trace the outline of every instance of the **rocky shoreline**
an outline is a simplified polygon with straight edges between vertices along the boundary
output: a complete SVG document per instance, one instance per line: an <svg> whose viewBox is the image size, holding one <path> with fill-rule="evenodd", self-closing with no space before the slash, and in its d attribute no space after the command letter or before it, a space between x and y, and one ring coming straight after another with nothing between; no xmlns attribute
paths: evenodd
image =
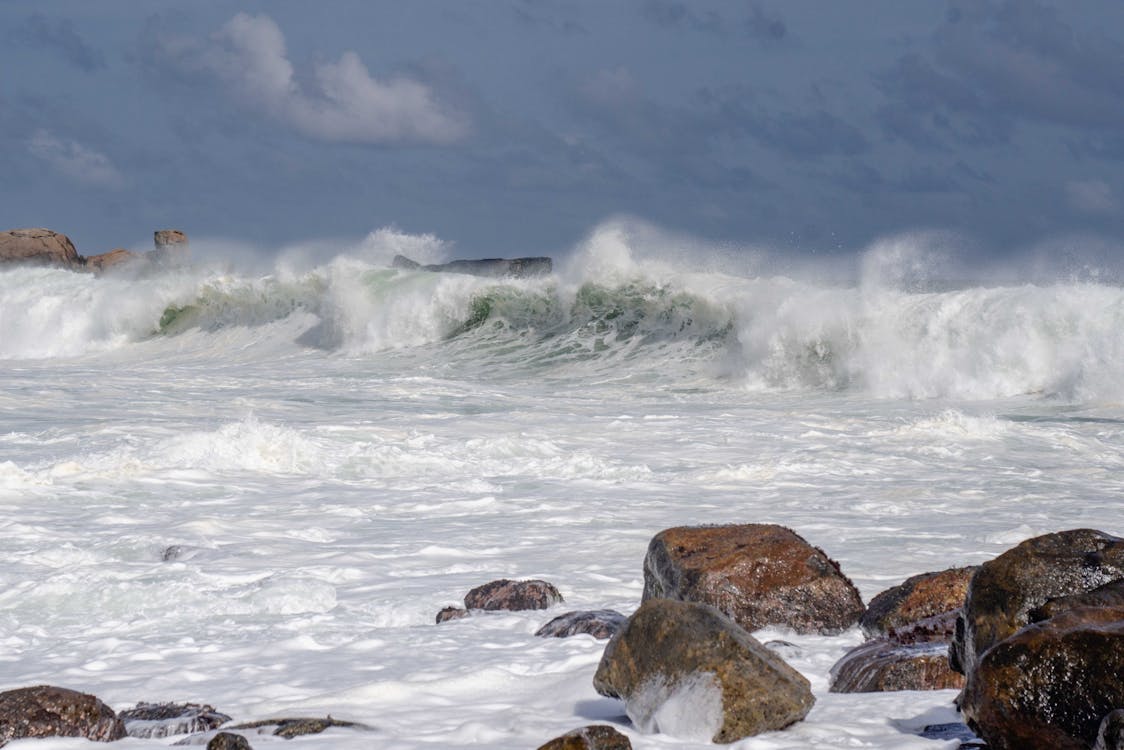
<svg viewBox="0 0 1124 750"><path fill-rule="evenodd" d="M189 243L186 233L173 228L154 231L154 250L144 253L138 253L122 248L116 248L105 253L88 256L79 254L74 244L67 235L44 228L23 228L0 232L0 267L7 265L31 265L56 267L99 274L111 269L126 268L140 269L181 265L186 262L189 251Z"/></svg>
<svg viewBox="0 0 1124 750"><path fill-rule="evenodd" d="M965 723L925 726L920 736L961 741L960 747L999 750L1124 750L1124 564L1124 540L1093 529L1067 530L1029 539L980 566L920 574L878 595L866 607L836 562L788 528L768 524L668 528L652 539L644 563L644 595L631 617L607 609L555 615L535 635L545 638L584 634L608 641L593 682L598 693L621 700L635 730L728 743L800 722L815 702L807 680L784 661L784 641L761 643L750 633L768 625L801 633L830 635L859 625L869 640L843 656L831 671L833 693L964 688L956 701ZM183 737L174 744L206 745L209 750L249 748L252 737L266 735L287 738L326 731L365 732L372 727L328 717L274 718L237 724L208 704L144 704L116 713L94 696L43 684L0 693L0 746L19 738L66 736L106 742L132 737ZM489 582L467 593L464 608L445 607L436 623L500 611L549 609L565 601L556 587L544 580ZM620 750L631 747L628 737L609 725L582 726L541 746L540 750Z"/></svg>

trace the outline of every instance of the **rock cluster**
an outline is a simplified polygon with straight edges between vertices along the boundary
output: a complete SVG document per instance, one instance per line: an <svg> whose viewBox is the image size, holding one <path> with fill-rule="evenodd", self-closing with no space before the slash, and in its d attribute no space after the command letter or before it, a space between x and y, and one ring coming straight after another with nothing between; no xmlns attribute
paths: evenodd
<svg viewBox="0 0 1124 750"><path fill-rule="evenodd" d="M541 580L531 580L515 581L508 579L499 579L474 588L464 597L464 608L446 607L439 611L436 617L436 624L466 617L474 610L491 611L517 611L546 609L564 600L557 588L551 583Z"/></svg>
<svg viewBox="0 0 1124 750"><path fill-rule="evenodd" d="M100 274L112 268L127 266L142 268L151 265L166 266L183 264L188 257L189 247L186 234L178 230L160 230L154 233L154 250L148 253L135 253L122 248L116 248L106 253L85 257L79 254L71 240L66 235L44 228L26 228L0 232L0 267L7 265L35 265L59 267L74 270L85 270Z"/></svg>

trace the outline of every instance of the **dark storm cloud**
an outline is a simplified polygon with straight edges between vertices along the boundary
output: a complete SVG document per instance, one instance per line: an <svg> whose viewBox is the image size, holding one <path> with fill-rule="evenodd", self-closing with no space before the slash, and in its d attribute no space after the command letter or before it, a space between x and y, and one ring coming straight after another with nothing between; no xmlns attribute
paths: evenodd
<svg viewBox="0 0 1124 750"><path fill-rule="evenodd" d="M8 36L11 40L26 46L48 48L61 55L65 61L86 72L93 72L106 66L104 55L85 41L77 32L69 19L51 19L40 13L34 13L10 30Z"/></svg>
<svg viewBox="0 0 1124 750"><path fill-rule="evenodd" d="M1124 127L1124 46L1101 30L1076 30L1058 10L1033 0L998 2L964 2L956 1L933 36L929 55L910 52L876 78L887 101L880 113L880 122L889 134L919 146L934 147L951 144L992 145L1008 143L1020 123L1039 123L1106 131Z"/></svg>

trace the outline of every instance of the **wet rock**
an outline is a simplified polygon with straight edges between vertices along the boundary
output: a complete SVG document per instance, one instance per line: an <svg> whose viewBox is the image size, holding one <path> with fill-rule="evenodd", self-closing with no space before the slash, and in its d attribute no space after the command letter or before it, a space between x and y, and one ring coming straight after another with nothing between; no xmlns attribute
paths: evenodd
<svg viewBox="0 0 1124 750"><path fill-rule="evenodd" d="M1092 606L1109 607L1124 606L1124 577L1086 592L1048 599L1042 606L1031 610L1028 614L1030 622L1038 622L1049 619L1063 612L1078 608Z"/></svg>
<svg viewBox="0 0 1124 750"><path fill-rule="evenodd" d="M922 738L937 740L951 740L972 741L976 740L976 736L964 723L956 722L928 725L923 728L919 734Z"/></svg>
<svg viewBox="0 0 1124 750"><path fill-rule="evenodd" d="M288 739L305 735L318 734L329 728L336 727L369 730L371 727L355 722L337 720L329 716L324 718L312 717L269 719L232 725L227 729L236 730L256 729L259 734L268 734Z"/></svg>
<svg viewBox="0 0 1124 750"><path fill-rule="evenodd" d="M192 703L139 703L136 707L122 711L118 715L124 724L127 736L146 738L157 738L180 734L187 734L212 730L231 720L231 717L216 711L212 706Z"/></svg>
<svg viewBox="0 0 1124 750"><path fill-rule="evenodd" d="M85 261L78 253L70 239L66 235L44 228L26 228L0 232L0 266L10 264L55 266L72 269L80 269L85 267Z"/></svg>
<svg viewBox="0 0 1124 750"><path fill-rule="evenodd" d="M1124 704L1124 623L1124 607L1090 607L1066 611L1051 619L1025 627L983 653L963 695L962 704L971 707L971 714L962 708L969 724L994 750L1085 750L1095 744L1102 718Z"/></svg>
<svg viewBox="0 0 1124 750"><path fill-rule="evenodd" d="M436 624L440 624L447 621L468 617L470 613L466 609L451 606L441 609L436 616Z"/></svg>
<svg viewBox="0 0 1124 750"><path fill-rule="evenodd" d="M922 574L911 577L901 584L884 591L873 598L859 622L868 639L886 635L889 630L902 627L914 622L959 609L963 605L970 580L978 566L970 566Z"/></svg>
<svg viewBox="0 0 1124 750"><path fill-rule="evenodd" d="M886 638L866 642L846 653L831 669L831 692L848 693L918 690L958 689L964 686L964 677L948 668L946 640L905 644Z"/></svg>
<svg viewBox="0 0 1124 750"><path fill-rule="evenodd" d="M660 732L679 737L727 743L762 732L782 728L802 719L815 703L807 680L725 615L707 605L663 599L651 599L644 602L607 646L594 678L594 687L601 695L623 699L627 713L641 732Z"/></svg>
<svg viewBox="0 0 1124 750"><path fill-rule="evenodd" d="M631 750L632 746L629 738L612 727L605 725L592 725L583 728L571 731L540 746L537 750Z"/></svg>
<svg viewBox="0 0 1124 750"><path fill-rule="evenodd" d="M597 639L608 639L617 633L627 619L624 615L613 610L596 610L592 611L579 611L566 613L553 619L540 628L534 635L542 637L569 637L581 634L588 634Z"/></svg>
<svg viewBox="0 0 1124 750"><path fill-rule="evenodd" d="M124 725L111 708L94 696L63 688L43 685L0 692L0 747L15 739L51 737L81 737L94 741L109 742L125 737Z"/></svg>
<svg viewBox="0 0 1124 750"><path fill-rule="evenodd" d="M221 732L217 734L207 743L206 750L252 750L252 747L247 739L241 735L229 732Z"/></svg>
<svg viewBox="0 0 1124 750"><path fill-rule="evenodd" d="M117 248L105 253L87 257L85 261L86 268L100 274L112 268L145 262L143 256L122 248Z"/></svg>
<svg viewBox="0 0 1124 750"><path fill-rule="evenodd" d="M1124 709L1115 709L1103 718L1099 727L1097 738L1092 750L1124 750Z"/></svg>
<svg viewBox="0 0 1124 750"><path fill-rule="evenodd" d="M514 611L544 609L563 601L561 594L552 584L542 580L515 581L502 578L472 589L464 598L465 607L470 610L477 609L493 611L498 610Z"/></svg>
<svg viewBox="0 0 1124 750"><path fill-rule="evenodd" d="M661 532L652 539L644 563L644 602L658 597L713 605L750 631L769 626L786 626L800 633L839 633L857 622L865 610L858 592L832 559L788 528L769 524L754 524L705 527L676 527Z"/></svg>
<svg viewBox="0 0 1124 750"><path fill-rule="evenodd" d="M148 254L150 260L161 266L176 266L185 264L189 257L189 242L186 234L180 230L170 229L154 231L154 250Z"/></svg>

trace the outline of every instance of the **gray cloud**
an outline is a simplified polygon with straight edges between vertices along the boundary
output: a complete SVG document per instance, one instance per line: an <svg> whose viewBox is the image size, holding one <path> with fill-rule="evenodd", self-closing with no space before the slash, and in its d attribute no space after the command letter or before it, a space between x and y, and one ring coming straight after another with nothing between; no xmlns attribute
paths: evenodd
<svg viewBox="0 0 1124 750"><path fill-rule="evenodd" d="M116 189L122 187L124 183L123 177L117 168L107 156L70 139L59 138L45 128L35 132L26 144L29 153L50 165L53 169L73 182L94 186Z"/></svg>
<svg viewBox="0 0 1124 750"><path fill-rule="evenodd" d="M686 28L698 31L709 32L717 32L722 30L724 23L722 17L714 11L699 11L682 2L675 0L646 0L641 7L641 14L647 20L659 26L665 27Z"/></svg>
<svg viewBox="0 0 1124 750"><path fill-rule="evenodd" d="M69 19L50 19L40 13L34 13L11 29L8 36L14 41L25 45L51 48L60 53L67 62L86 72L93 72L106 66L105 58L101 52L88 44L77 32Z"/></svg>
<svg viewBox="0 0 1124 750"><path fill-rule="evenodd" d="M767 14L759 5L754 5L751 9L751 14L746 23L746 27L751 36L759 40L769 42L779 42L787 36L788 32L787 26L781 18Z"/></svg>
<svg viewBox="0 0 1124 750"><path fill-rule="evenodd" d="M1008 142L1020 121L1110 131L1124 126L1124 46L1102 32L1077 32L1060 12L1035 0L972 1L956 0L933 36L929 54L909 53L876 78L886 100L879 119L888 133L919 146L936 147L949 144L992 145Z"/></svg>
<svg viewBox="0 0 1124 750"><path fill-rule="evenodd" d="M307 78L299 77L288 57L284 34L269 16L239 13L206 40L162 37L151 52L160 61L190 78L218 80L230 96L246 107L275 118L308 137L331 142L383 144L404 142L448 144L466 137L470 126L464 115L447 107L430 87L417 80L402 76L380 79L373 77L356 52L345 51L336 62L317 63Z"/></svg>

